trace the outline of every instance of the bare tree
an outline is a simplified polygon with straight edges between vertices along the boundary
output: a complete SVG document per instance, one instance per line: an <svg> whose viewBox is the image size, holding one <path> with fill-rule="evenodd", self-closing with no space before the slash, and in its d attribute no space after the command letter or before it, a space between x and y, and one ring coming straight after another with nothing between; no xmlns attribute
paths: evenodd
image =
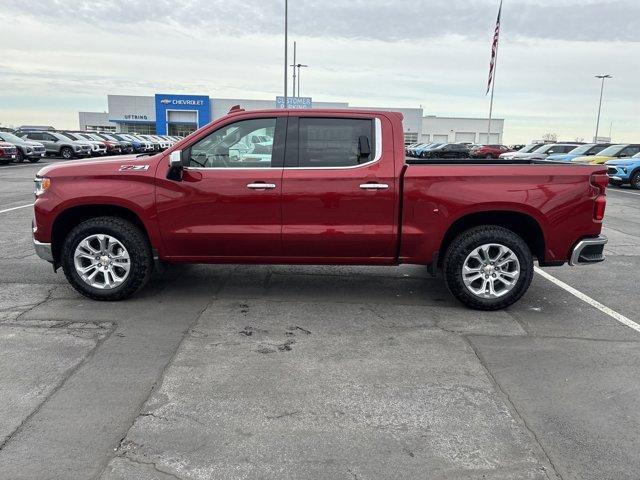
<svg viewBox="0 0 640 480"><path fill-rule="evenodd" d="M547 142L556 142L557 140L557 134L555 133L547 132L549 133L545 133L542 137L543 140Z"/></svg>
<svg viewBox="0 0 640 480"><path fill-rule="evenodd" d="M584 141L584 137L576 137L575 140L575 142L579 143L583 143Z"/></svg>

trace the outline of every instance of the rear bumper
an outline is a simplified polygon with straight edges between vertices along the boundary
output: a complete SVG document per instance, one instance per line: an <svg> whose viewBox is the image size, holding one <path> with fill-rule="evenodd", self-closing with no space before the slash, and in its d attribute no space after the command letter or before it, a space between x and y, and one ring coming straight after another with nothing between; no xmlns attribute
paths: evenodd
<svg viewBox="0 0 640 480"><path fill-rule="evenodd" d="M569 264L573 266L582 265L592 263L596 263L604 261L604 247L608 240L606 236L600 235L600 237L583 239L576 244L572 251Z"/></svg>
<svg viewBox="0 0 640 480"><path fill-rule="evenodd" d="M47 261L51 263L54 261L52 253L51 243L43 243L33 239L34 247L37 255L42 259Z"/></svg>

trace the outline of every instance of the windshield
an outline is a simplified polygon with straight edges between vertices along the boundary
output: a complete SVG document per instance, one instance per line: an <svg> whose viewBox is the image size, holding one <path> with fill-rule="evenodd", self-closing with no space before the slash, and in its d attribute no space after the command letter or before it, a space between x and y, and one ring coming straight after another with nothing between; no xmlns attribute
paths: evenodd
<svg viewBox="0 0 640 480"><path fill-rule="evenodd" d="M583 145L576 148L570 151L569 153L573 155L573 154L580 155L584 154L589 153L592 148L596 146L597 145L591 144L586 144L588 145Z"/></svg>
<svg viewBox="0 0 640 480"><path fill-rule="evenodd" d="M555 144L545 144L547 145L539 146L530 153L545 153L552 148Z"/></svg>
<svg viewBox="0 0 640 480"><path fill-rule="evenodd" d="M24 140L10 133L5 132L1 132L0 135L0 139L4 141L15 143L16 142L20 143L24 142Z"/></svg>
<svg viewBox="0 0 640 480"><path fill-rule="evenodd" d="M67 138L68 139L75 140L79 140L71 134L66 132L58 132L57 131L58 135L60 135Z"/></svg>
<svg viewBox="0 0 640 480"><path fill-rule="evenodd" d="M519 153L530 153L536 150L542 146L542 144L538 144L540 143L536 144L531 144L526 146L520 150L519 149Z"/></svg>
<svg viewBox="0 0 640 480"><path fill-rule="evenodd" d="M603 150L596 155L597 156L614 156L624 149L628 145L613 145Z"/></svg>

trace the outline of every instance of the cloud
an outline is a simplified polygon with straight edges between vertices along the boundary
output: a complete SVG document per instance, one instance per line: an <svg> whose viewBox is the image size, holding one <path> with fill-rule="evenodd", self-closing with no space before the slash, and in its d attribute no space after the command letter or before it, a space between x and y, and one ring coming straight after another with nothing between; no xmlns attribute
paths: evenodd
<svg viewBox="0 0 640 480"><path fill-rule="evenodd" d="M387 0L291 0L290 5L290 25L292 34L329 38L374 39L391 42L400 40L425 39L454 34L469 38L485 37L491 35L498 4L498 0L416 0L391 2ZM86 22L98 28L115 29L150 23L169 25L188 31L204 31L211 35L225 35L244 36L250 34L282 35L284 0L246 0L242 2L231 2L227 0L111 0L5 0L3 10L7 13L37 17L49 22ZM637 20L640 16L640 1L633 0L506 0L504 7L503 28L506 35L543 39L640 42Z"/></svg>

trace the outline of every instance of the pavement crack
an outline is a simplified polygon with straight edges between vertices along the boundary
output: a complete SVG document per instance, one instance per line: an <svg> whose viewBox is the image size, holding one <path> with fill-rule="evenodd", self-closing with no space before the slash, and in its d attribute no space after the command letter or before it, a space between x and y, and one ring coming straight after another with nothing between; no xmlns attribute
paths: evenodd
<svg viewBox="0 0 640 480"><path fill-rule="evenodd" d="M145 461L133 456L130 453L126 452L120 455L128 461L141 465L150 466L155 470L161 474L169 476L178 480L184 480L174 473L165 469L161 468L156 462L150 461Z"/></svg>
<svg viewBox="0 0 640 480"><path fill-rule="evenodd" d="M294 416L300 413L302 413L302 410L297 410L289 412L285 412L281 414L271 416L265 415L265 418L270 420L277 419Z"/></svg>

